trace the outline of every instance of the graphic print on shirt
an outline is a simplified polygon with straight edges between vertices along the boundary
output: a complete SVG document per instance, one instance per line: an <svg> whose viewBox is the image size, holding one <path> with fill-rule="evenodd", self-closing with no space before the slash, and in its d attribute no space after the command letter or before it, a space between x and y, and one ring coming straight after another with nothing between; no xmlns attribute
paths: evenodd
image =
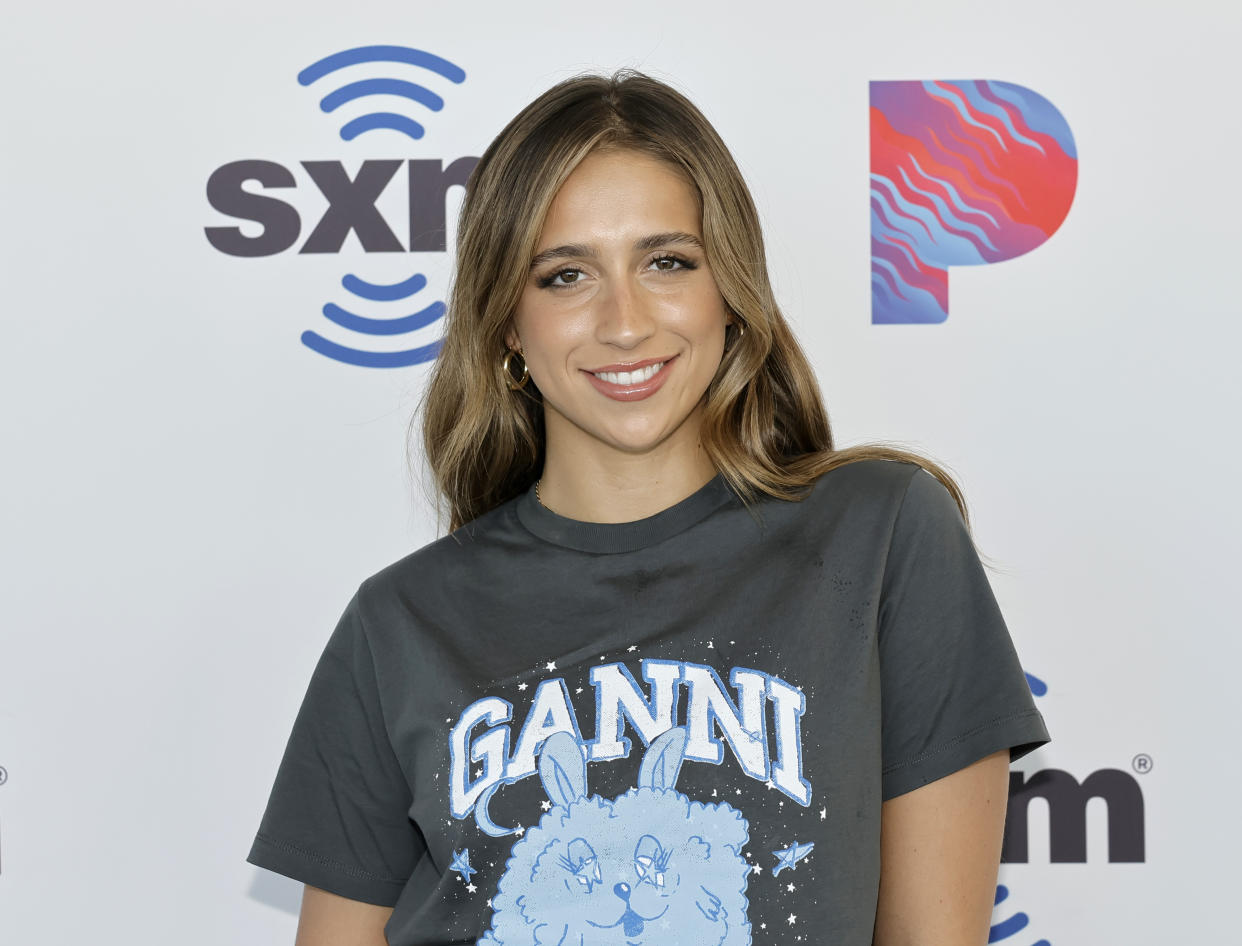
<svg viewBox="0 0 1242 946"><path fill-rule="evenodd" d="M726 802L695 801L675 789L684 760L723 764L726 743L742 772L808 807L812 785L803 777L801 719L806 709L803 692L780 678L745 667L733 667L728 677L738 699L730 696L714 667L676 661L642 660L641 673L650 690L647 696L622 662L590 668L596 711L594 739L585 740L563 677L546 680L538 685L511 753L512 704L493 696L477 701L463 712L450 733L452 815L462 820L473 813L480 829L490 836L518 835L492 899L492 925L479 943L488 946L637 946L672 943L700 946L746 946L752 942L747 897L748 879L763 870L749 861L750 826L744 814ZM547 798L537 826L508 828L494 823L487 809L500 787L537 774ZM623 734L627 721L646 745L636 786L611 799L588 793L587 763L629 757L632 742ZM771 873L795 867L815 845L794 841L790 848L770 852L778 861ZM482 763L470 781L469 760ZM773 704L770 747L767 703Z"/></svg>
<svg viewBox="0 0 1242 946"><path fill-rule="evenodd" d="M751 942L746 893L750 866L740 853L748 840L748 824L741 814L726 803L703 805L674 790L687 738L686 730L678 727L657 737L644 756L637 787L612 800L588 795L586 761L578 742L565 732L549 737L540 754L539 774L553 807L515 843L493 900L492 928L479 942L488 946L532 946L543 943L600 944L684 943L742 946ZM624 874L633 882L613 882Z"/></svg>

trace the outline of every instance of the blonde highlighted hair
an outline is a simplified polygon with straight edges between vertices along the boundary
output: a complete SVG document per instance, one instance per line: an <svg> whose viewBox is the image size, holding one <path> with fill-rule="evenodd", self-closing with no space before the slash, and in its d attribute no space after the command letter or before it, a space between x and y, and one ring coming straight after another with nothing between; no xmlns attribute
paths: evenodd
<svg viewBox="0 0 1242 946"><path fill-rule="evenodd" d="M707 392L700 440L711 461L745 503L761 494L798 501L818 476L843 464L876 458L916 463L938 478L950 492L969 526L966 504L957 483L939 464L909 451L877 443L836 450L816 377L777 305L771 288L758 215L746 184L728 149L702 113L679 91L638 71L624 70L610 76L582 75L557 84L521 111L492 142L470 176L458 226L455 278L446 316L444 340L421 405L423 449L437 486L447 504L450 532L525 491L540 476L544 458L543 403L533 383L511 391L501 369L506 333L524 286L548 209L561 185L583 159L597 149L629 149L655 157L682 171L700 200L705 253L719 290L736 320L727 333L725 353Z"/></svg>

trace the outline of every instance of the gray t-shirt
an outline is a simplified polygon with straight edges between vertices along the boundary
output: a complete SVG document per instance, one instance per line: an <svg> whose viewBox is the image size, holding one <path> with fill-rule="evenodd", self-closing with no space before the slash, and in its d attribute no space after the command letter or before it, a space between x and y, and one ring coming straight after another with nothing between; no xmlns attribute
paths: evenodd
<svg viewBox="0 0 1242 946"><path fill-rule="evenodd" d="M762 499L747 510L719 475L688 498L647 519L617 525L564 519L537 503L532 489L366 579L350 601L311 680L248 861L346 897L396 907L386 931L391 945L486 943L491 946L737 946L770 942L869 946L878 890L881 803L1008 747L1014 759L1048 740L992 591L951 496L935 478L912 464L868 459L823 474L802 502Z"/></svg>

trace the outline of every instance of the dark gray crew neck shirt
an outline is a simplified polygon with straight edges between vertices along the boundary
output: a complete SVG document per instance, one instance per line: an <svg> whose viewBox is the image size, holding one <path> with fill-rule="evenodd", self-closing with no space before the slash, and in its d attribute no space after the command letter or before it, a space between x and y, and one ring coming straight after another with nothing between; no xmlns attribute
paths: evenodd
<svg viewBox="0 0 1242 946"><path fill-rule="evenodd" d="M803 501L760 500L747 509L719 475L680 503L636 523L602 524L569 520L537 504L533 489L364 580L345 610L310 681L248 861L322 889L395 909L386 931L391 946L482 943L494 946L729 946L796 941L848 946L871 944L878 889L881 803L1007 748L1014 759L1049 740L993 594L951 495L934 477L912 464L868 459L823 474Z"/></svg>

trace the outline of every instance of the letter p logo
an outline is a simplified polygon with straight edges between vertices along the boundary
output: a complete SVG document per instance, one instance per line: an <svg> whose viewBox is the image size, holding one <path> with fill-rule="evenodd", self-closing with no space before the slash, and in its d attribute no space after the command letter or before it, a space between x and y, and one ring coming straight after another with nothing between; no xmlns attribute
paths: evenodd
<svg viewBox="0 0 1242 946"><path fill-rule="evenodd" d="M1049 101L1021 85L983 80L947 81L876 81L870 83L872 324L939 323L948 318L948 266L983 265L1015 258L1043 244L1063 222L1073 201L1077 177L1077 153L1067 121Z"/></svg>

